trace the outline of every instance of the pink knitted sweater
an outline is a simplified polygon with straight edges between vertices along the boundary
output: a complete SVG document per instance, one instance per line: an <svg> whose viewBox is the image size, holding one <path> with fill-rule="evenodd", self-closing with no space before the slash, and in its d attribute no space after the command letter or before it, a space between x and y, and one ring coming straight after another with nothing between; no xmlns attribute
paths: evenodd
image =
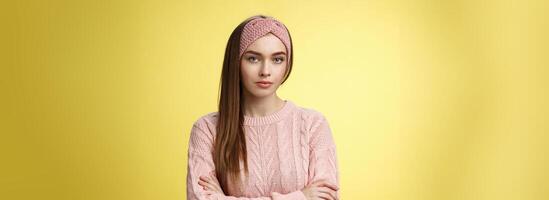
<svg viewBox="0 0 549 200"><path fill-rule="evenodd" d="M285 105L277 111L266 116L258 117L244 116L244 131L246 135L249 175L245 177L244 169L241 165L242 187L230 187L224 194L205 194L203 187L198 184L200 176L211 174L215 175L215 167L212 159L213 143L216 136L216 128L217 112L209 113L199 118L192 126L188 149L187 188L187 199L193 200L214 199L254 200L273 199L306 199L300 189L317 180L324 179L339 187L339 180L338 165L336 157L336 148L327 119L319 112L315 110L298 106L288 99ZM339 190L337 196L339 200Z"/></svg>

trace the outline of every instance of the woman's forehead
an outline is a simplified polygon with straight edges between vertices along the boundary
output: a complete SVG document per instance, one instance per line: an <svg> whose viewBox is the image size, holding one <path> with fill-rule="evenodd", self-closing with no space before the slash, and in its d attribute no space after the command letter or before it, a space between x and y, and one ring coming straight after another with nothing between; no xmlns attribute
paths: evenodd
<svg viewBox="0 0 549 200"><path fill-rule="evenodd" d="M250 51L258 52L262 54L271 54L277 52L282 52L286 53L286 49L284 43L277 37L271 33L261 37L255 41L247 48L247 52Z"/></svg>

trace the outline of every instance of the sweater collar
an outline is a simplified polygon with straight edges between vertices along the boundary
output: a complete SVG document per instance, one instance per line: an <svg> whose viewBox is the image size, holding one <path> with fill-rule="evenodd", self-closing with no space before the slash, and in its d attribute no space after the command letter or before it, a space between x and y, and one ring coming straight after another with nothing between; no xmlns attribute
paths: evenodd
<svg viewBox="0 0 549 200"><path fill-rule="evenodd" d="M280 109L272 113L265 116L255 117L248 116L244 115L243 125L254 126L270 124L281 120L282 119L295 108L295 104L292 101L288 100L284 100L285 102L284 106Z"/></svg>

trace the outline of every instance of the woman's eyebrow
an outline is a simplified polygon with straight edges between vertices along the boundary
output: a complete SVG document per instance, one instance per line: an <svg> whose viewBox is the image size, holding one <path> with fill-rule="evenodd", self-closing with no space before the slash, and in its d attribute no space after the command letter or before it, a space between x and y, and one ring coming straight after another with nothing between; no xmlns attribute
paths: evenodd
<svg viewBox="0 0 549 200"><path fill-rule="evenodd" d="M249 50L250 51L246 51L246 53L249 53L257 55L263 55L260 53L255 51ZM282 51L278 51L280 52L276 52L272 54L273 56L281 54L284 55L286 55L286 53Z"/></svg>
<svg viewBox="0 0 549 200"><path fill-rule="evenodd" d="M271 55L286 55L286 53L282 51L278 51L280 52L276 52Z"/></svg>

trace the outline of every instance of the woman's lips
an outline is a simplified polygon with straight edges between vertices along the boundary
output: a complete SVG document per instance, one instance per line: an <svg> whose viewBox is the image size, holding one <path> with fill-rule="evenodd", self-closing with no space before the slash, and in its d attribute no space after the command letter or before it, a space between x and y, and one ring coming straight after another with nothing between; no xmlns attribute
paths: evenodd
<svg viewBox="0 0 549 200"><path fill-rule="evenodd" d="M270 87L272 84L272 82L262 81L258 82L256 82L256 85L261 88L265 88L265 89Z"/></svg>

